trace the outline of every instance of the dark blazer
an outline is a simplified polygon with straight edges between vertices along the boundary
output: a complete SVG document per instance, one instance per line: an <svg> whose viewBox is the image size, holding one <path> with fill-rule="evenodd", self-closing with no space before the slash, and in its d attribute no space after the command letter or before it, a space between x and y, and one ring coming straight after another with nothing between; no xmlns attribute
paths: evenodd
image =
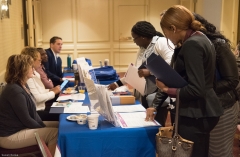
<svg viewBox="0 0 240 157"><path fill-rule="evenodd" d="M179 97L180 99L179 111L179 115L193 118L212 117L220 117L223 113L223 109L215 92L213 88L213 84L214 80L216 55L214 46L205 35L200 34L196 35L193 35L186 40L183 44L179 52L174 52L172 60L172 64L174 65L174 69L188 82L188 85L182 88L181 89Z"/></svg>
<svg viewBox="0 0 240 157"><path fill-rule="evenodd" d="M41 119L37 113L36 111L36 107L34 102L33 99L20 85L16 84L7 84L2 93L0 96L0 137L3 137L11 135L21 130L29 128L30 129L40 128L45 127L45 126Z"/></svg>
<svg viewBox="0 0 240 157"><path fill-rule="evenodd" d="M56 65L55 57L51 49L50 48L45 50L47 54L48 58L48 62L43 63L44 66L48 77L51 79L54 85L54 86L62 84L61 83L60 78L64 77L63 76L62 69L62 61L60 57L57 57L57 63Z"/></svg>

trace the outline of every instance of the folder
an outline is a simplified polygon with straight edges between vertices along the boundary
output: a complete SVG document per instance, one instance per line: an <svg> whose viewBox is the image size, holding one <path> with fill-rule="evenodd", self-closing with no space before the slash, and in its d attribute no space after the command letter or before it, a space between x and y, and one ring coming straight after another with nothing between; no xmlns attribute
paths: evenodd
<svg viewBox="0 0 240 157"><path fill-rule="evenodd" d="M148 58L145 64L146 68L160 81L162 82L167 86L171 88L181 88L187 85L188 84L175 70L171 68L168 64L162 57L157 55L154 53L152 53Z"/></svg>

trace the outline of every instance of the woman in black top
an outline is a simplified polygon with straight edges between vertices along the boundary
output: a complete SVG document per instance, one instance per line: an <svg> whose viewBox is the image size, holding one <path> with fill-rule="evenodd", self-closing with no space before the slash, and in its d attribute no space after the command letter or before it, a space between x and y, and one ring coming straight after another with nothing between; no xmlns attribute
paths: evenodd
<svg viewBox="0 0 240 157"><path fill-rule="evenodd" d="M33 71L32 67L33 63L33 59L29 56L25 55L13 55L9 57L6 69L5 80L7 84L2 93L0 97L0 147L8 149L14 149L21 148L37 144L35 137L34 132L38 132L40 136L46 143L52 155L54 155L57 141L58 129L53 127L48 127L48 123L43 123L36 111L36 107L34 98L26 84L27 80L33 76Z"/></svg>
<svg viewBox="0 0 240 157"><path fill-rule="evenodd" d="M204 28L200 22L195 20L193 14L186 8L180 5L176 5L171 7L166 11L161 20L160 25L166 37L172 41L174 45L181 45L180 51L174 53L172 60L172 64L175 71L181 75L186 80L188 84L180 89L179 97L180 101L179 108L179 125L178 129L181 136L186 139L194 142L192 157L204 157L208 156L209 138L210 131L214 128L223 112L223 109L213 88L214 75L215 71L215 52L214 47L209 39L204 34L198 31ZM156 80L157 86L171 97L176 97L176 93L177 89L173 87L170 88L160 81Z"/></svg>

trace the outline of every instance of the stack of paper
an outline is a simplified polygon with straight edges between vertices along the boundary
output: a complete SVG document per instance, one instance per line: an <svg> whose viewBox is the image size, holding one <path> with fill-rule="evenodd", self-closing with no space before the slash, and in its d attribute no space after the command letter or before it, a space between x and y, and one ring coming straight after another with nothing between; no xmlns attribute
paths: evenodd
<svg viewBox="0 0 240 157"><path fill-rule="evenodd" d="M71 101L85 100L85 94L79 93L75 94L65 95L60 95L57 99L56 101L60 101L73 100Z"/></svg>
<svg viewBox="0 0 240 157"><path fill-rule="evenodd" d="M87 106L82 106L83 102L54 102L52 106L50 107L64 107L64 112L62 113L85 113L90 112L89 109L89 107Z"/></svg>
<svg viewBox="0 0 240 157"><path fill-rule="evenodd" d="M119 123L122 128L131 128L142 127L157 126L161 126L158 122L154 121L145 121L146 113L144 112L129 112L127 113L116 113L116 115L118 118Z"/></svg>

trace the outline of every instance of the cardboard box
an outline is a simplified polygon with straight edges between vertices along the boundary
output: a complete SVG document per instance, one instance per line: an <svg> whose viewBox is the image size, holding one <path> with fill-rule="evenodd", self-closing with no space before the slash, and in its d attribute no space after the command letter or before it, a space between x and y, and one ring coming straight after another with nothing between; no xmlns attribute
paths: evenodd
<svg viewBox="0 0 240 157"><path fill-rule="evenodd" d="M120 95L122 96L118 95L116 96L110 96L111 101L113 105L120 105L118 104L124 105L128 105L135 104L135 97L131 95Z"/></svg>

